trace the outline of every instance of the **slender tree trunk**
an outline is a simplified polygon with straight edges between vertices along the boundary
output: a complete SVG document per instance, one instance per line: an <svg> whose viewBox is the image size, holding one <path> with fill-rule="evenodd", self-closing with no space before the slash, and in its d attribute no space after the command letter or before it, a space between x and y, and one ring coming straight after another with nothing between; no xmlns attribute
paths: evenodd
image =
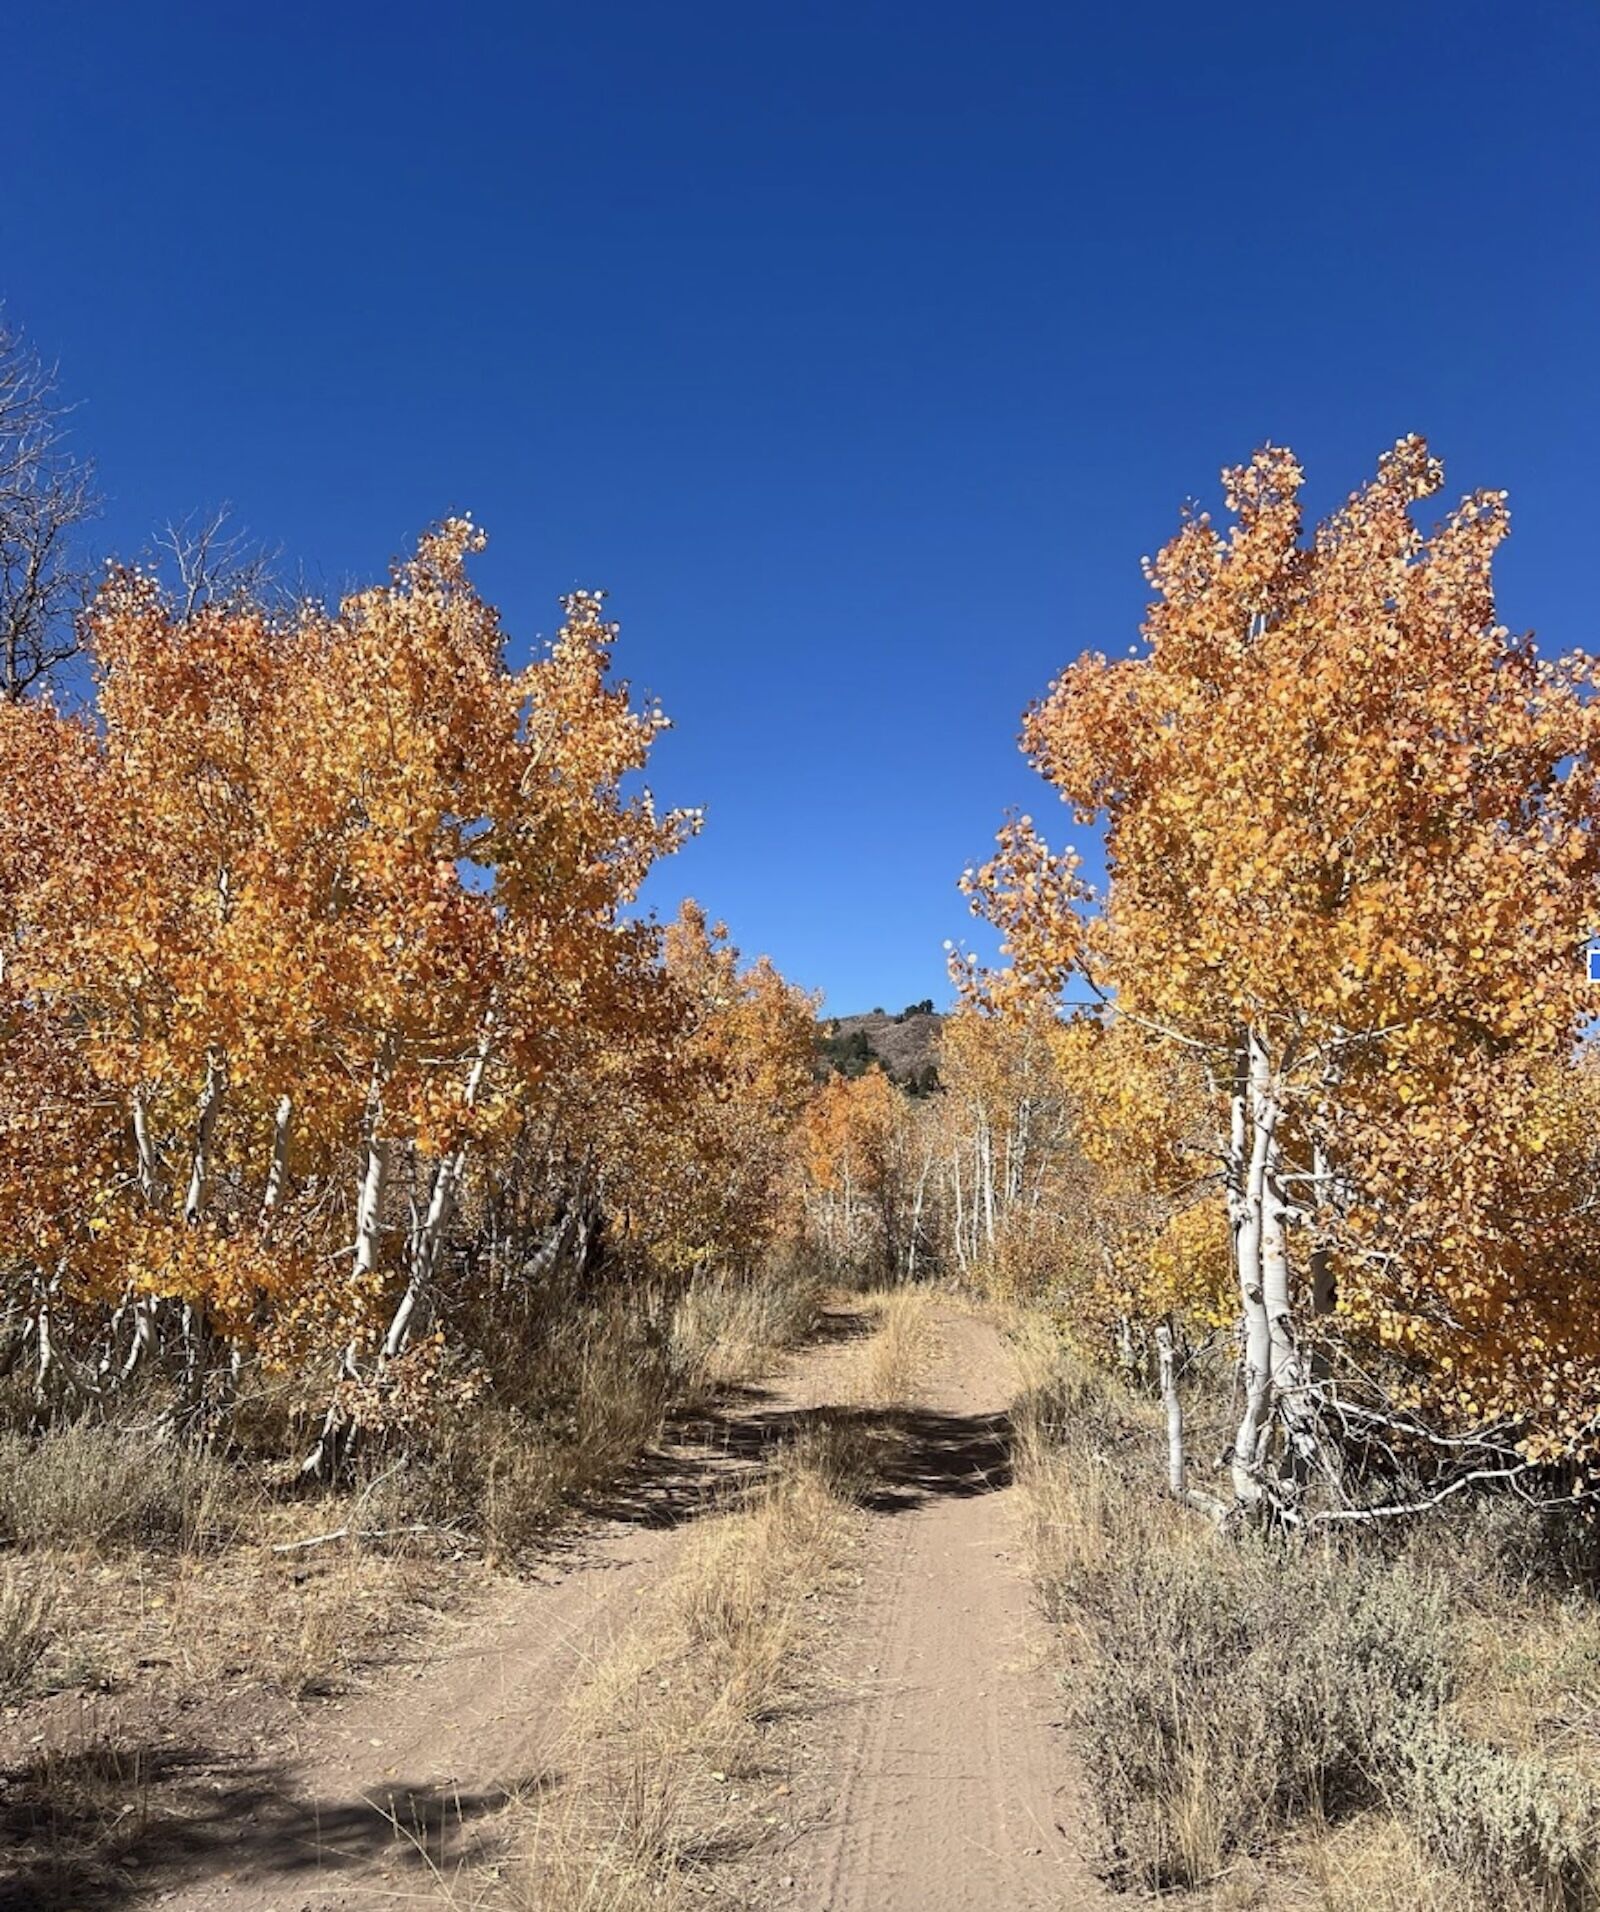
<svg viewBox="0 0 1600 1912"><path fill-rule="evenodd" d="M1263 1498L1259 1470L1271 1416L1271 1327L1263 1290L1262 1254L1267 1158L1271 1137L1261 1119L1270 1073L1266 1049L1254 1030L1247 1037L1245 1062L1248 1072L1235 1080L1230 1118L1235 1174L1242 1159L1246 1161L1234 1232L1241 1313L1241 1364L1244 1398L1243 1414L1233 1445L1231 1470L1234 1492L1242 1505L1254 1506ZM1244 1154L1247 1135L1249 1146L1247 1161Z"/></svg>
<svg viewBox="0 0 1600 1912"><path fill-rule="evenodd" d="M262 1200L262 1220L265 1228L280 1204L286 1186L288 1147L294 1107L292 1097L285 1092L279 1099L276 1107L269 1169Z"/></svg>
<svg viewBox="0 0 1600 1912"><path fill-rule="evenodd" d="M993 1148L991 1132L986 1118L980 1128L980 1142L985 1246L992 1254L996 1234Z"/></svg>
<svg viewBox="0 0 1600 1912"><path fill-rule="evenodd" d="M352 1276L360 1283L375 1270L380 1254L382 1209L391 1165L391 1143L383 1135L383 1096L388 1074L388 1049L375 1065L369 1095L364 1164L358 1190Z"/></svg>
<svg viewBox="0 0 1600 1912"><path fill-rule="evenodd" d="M155 1332L154 1305L148 1297L135 1297L131 1304L133 1330L129 1348L119 1373L119 1381L126 1383L155 1349Z"/></svg>
<svg viewBox="0 0 1600 1912"><path fill-rule="evenodd" d="M1287 1239L1288 1205L1280 1185L1281 1158L1276 1138L1277 1114L1274 1110L1274 1134L1269 1147L1263 1241L1263 1292L1270 1323L1273 1405L1285 1431L1294 1481L1303 1489L1317 1465L1320 1447L1316 1415L1311 1395L1311 1376L1299 1342L1292 1291Z"/></svg>
<svg viewBox="0 0 1600 1912"><path fill-rule="evenodd" d="M933 1155L931 1148L926 1150L916 1184L910 1226L906 1272L907 1282L914 1280L921 1229L926 1186L932 1169Z"/></svg>
<svg viewBox="0 0 1600 1912"><path fill-rule="evenodd" d="M49 1286L41 1291L40 1305L36 1314L37 1362L35 1389L36 1406L42 1410L47 1402L51 1387L55 1362L52 1316Z"/></svg>
<svg viewBox="0 0 1600 1912"><path fill-rule="evenodd" d="M1165 1411L1168 1458L1168 1488L1173 1498L1184 1501L1186 1486L1183 1409L1176 1382L1175 1354L1170 1323L1162 1321L1156 1332L1159 1366L1160 1389Z"/></svg>
<svg viewBox="0 0 1600 1912"><path fill-rule="evenodd" d="M220 1055L213 1051L207 1055L205 1084L202 1093L184 1208L184 1222L194 1226L202 1215L208 1190L211 1154L216 1121L225 1088L225 1072Z"/></svg>
<svg viewBox="0 0 1600 1912"><path fill-rule="evenodd" d="M464 1137L453 1150L446 1153L435 1167L428 1206L413 1243L406 1288L392 1318L383 1349L383 1360L394 1360L404 1350L420 1299L429 1291L435 1279L468 1154L468 1142ZM492 1012L487 1018L463 1093L464 1109L470 1115L478 1100L491 1052L494 1023Z"/></svg>
<svg viewBox="0 0 1600 1912"><path fill-rule="evenodd" d="M351 1271L353 1285L364 1286L377 1268L381 1246L382 1212L391 1163L391 1143L382 1133L384 1122L384 1093L392 1067L393 1046L385 1040L374 1063L367 1101L364 1162L358 1189ZM336 1471L340 1446L340 1415L335 1402L329 1406L315 1445L301 1465L301 1475L326 1479ZM356 1346L352 1342L342 1356L341 1371L346 1378L357 1375Z"/></svg>
<svg viewBox="0 0 1600 1912"><path fill-rule="evenodd" d="M162 1178L159 1152L150 1128L147 1088L142 1088L135 1092L132 1105L132 1121L136 1147L137 1177L141 1194L148 1208L159 1208L162 1196Z"/></svg>

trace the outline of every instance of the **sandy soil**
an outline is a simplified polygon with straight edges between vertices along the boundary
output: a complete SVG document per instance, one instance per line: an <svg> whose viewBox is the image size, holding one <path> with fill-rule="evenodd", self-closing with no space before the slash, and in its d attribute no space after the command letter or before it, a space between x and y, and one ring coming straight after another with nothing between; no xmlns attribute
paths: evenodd
<svg viewBox="0 0 1600 1912"><path fill-rule="evenodd" d="M560 1787L559 1747L570 1696L588 1668L629 1624L643 1595L668 1570L686 1523L721 1503L792 1421L835 1397L862 1319L843 1310L765 1386L746 1388L717 1413L683 1421L669 1444L643 1462L590 1527L566 1541L535 1575L503 1586L461 1618L454 1639L352 1701L311 1711L291 1755L276 1759L273 1784L233 1791L226 1824L204 1853L204 1865L154 1863L150 1871L170 1912L351 1912L378 1903L423 1905L443 1897L436 1887L493 1858L499 1844L496 1817L509 1801Z"/></svg>
<svg viewBox="0 0 1600 1912"><path fill-rule="evenodd" d="M819 1716L824 1729L807 1748L805 1793L824 1807L819 1823L793 1840L768 1902L818 1912L1024 1912L1104 1905L1107 1898L1088 1865L1085 1817L1068 1748L1060 1727L1044 1627L1032 1606L1027 1586L1018 1495L1009 1469L1007 1409L1018 1386L1014 1364L1000 1335L988 1321L950 1308L938 1309L939 1348L919 1409L906 1418L908 1444L877 1502L861 1594L850 1622L831 1645L829 1673L844 1702Z"/></svg>
<svg viewBox="0 0 1600 1912"><path fill-rule="evenodd" d="M1084 1857L1084 1818L1056 1710L1043 1630L1029 1603L1005 1415L1018 1381L1003 1339L985 1319L933 1302L937 1347L918 1408L894 1416L893 1460L867 1511L859 1586L829 1602L817 1706L785 1724L783 1822L766 1850L728 1868L723 1903L819 1912L1024 1912L1105 1904ZM133 1775L159 1796L158 1832L129 1861L118 1887L62 1897L42 1881L0 1889L2 1908L161 1904L176 1912L355 1912L356 1907L438 1903L437 1881L495 1861L507 1799L561 1787L560 1744L569 1696L671 1564L687 1523L709 1509L815 1410L851 1400L849 1374L863 1319L842 1309L772 1382L683 1428L639 1469L615 1501L529 1580L500 1584L359 1697L303 1709L267 1743L182 1773Z"/></svg>

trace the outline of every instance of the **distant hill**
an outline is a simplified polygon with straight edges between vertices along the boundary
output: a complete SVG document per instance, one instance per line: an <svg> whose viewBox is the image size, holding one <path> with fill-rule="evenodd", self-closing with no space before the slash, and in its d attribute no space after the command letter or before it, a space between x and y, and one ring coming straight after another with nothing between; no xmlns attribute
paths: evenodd
<svg viewBox="0 0 1600 1912"><path fill-rule="evenodd" d="M877 1061L898 1084L914 1093L926 1093L937 1086L937 1050L944 1017L934 1010L929 1000L892 1014L878 1008L863 1014L821 1019L819 1026L819 1057L824 1069L856 1077Z"/></svg>

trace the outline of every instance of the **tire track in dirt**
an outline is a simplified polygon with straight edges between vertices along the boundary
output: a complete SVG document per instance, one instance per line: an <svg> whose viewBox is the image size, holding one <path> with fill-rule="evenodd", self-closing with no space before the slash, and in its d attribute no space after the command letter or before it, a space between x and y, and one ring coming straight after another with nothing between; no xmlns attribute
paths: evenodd
<svg viewBox="0 0 1600 1912"><path fill-rule="evenodd" d="M647 1459L612 1500L619 1512L569 1540L529 1579L502 1585L459 1617L458 1639L347 1703L311 1713L288 1762L290 1784L241 1798L236 1833L200 1877L153 1877L170 1912L353 1912L379 1901L425 1902L434 1873L450 1879L499 1850L497 1814L511 1799L556 1788L568 1696L635 1618L642 1598L670 1571L686 1522L714 1508L759 1465L794 1417L838 1399L866 1316L842 1307L824 1317L821 1338L788 1357L771 1384L742 1390L727 1408L688 1419L672 1441Z"/></svg>
<svg viewBox="0 0 1600 1912"><path fill-rule="evenodd" d="M1019 1384L1014 1362L995 1327L981 1318L939 1305L935 1316L940 1342L920 1407L905 1415L906 1445L878 1497L854 1619L846 1618L829 1656L831 1684L851 1696L834 1711L826 1737L806 1748L809 1771L832 1779L805 1787L823 1811L822 1824L792 1840L770 1902L817 1912L1022 1912L1098 1907L1109 1902L1085 1858L1084 1813L1069 1750L1055 1718L1046 1629L1032 1606L1024 1558L1019 1489L1011 1485L1007 1412Z"/></svg>
<svg viewBox="0 0 1600 1912"><path fill-rule="evenodd" d="M1085 1859L1085 1813L1057 1712L1045 1625L1032 1609L1023 1550L1020 1493L1010 1482L1008 1411L1019 1383L1014 1362L994 1325L948 1304L929 1301L938 1346L917 1406L896 1413L881 1484L868 1495L858 1588L833 1600L819 1679L836 1702L791 1723L794 1785L784 1833L725 1877L723 1902L773 1912L1082 1912L1111 1903ZM675 1563L684 1524L710 1510L818 1408L863 1413L851 1375L864 1317L843 1309L828 1317L829 1338L790 1357L771 1386L750 1391L652 1457L629 1484L622 1513L580 1535L532 1580L505 1585L459 1617L457 1642L346 1705L309 1715L286 1782L239 1802L237 1837L188 1876L146 1876L172 1912L369 1912L374 1903L435 1904L434 1867L448 1879L498 1856L504 1829L496 1816L511 1794L557 1788L568 1701Z"/></svg>

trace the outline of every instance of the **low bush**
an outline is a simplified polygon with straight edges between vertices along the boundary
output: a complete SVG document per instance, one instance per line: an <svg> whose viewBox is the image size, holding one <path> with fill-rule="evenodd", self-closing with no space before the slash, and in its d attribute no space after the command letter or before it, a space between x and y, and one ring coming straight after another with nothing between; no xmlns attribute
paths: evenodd
<svg viewBox="0 0 1600 1912"><path fill-rule="evenodd" d="M0 1540L12 1546L99 1549L133 1545L165 1545L198 1552L226 1543L242 1521L241 1495L248 1492L236 1471L211 1453L190 1450L117 1424L81 1421L60 1424L35 1437L17 1433L0 1435Z"/></svg>
<svg viewBox="0 0 1600 1912"><path fill-rule="evenodd" d="M1398 1573L1366 1579L1331 1552L1269 1561L1260 1549L1224 1546L1151 1555L1130 1572L1102 1575L1090 1619L1097 1648L1078 1702L1088 1742L1087 1756L1118 1867L1151 1885L1196 1884L1214 1875L1228 1856L1309 1819L1335 1820L1382 1803L1411 1739L1435 1716L1451 1690L1445 1603L1438 1590Z"/></svg>
<svg viewBox="0 0 1600 1912"><path fill-rule="evenodd" d="M1560 1912L1579 1912L1600 1903L1600 1834L1594 1794L1571 1773L1561 1771L1545 1758L1472 1742L1454 1731L1437 1729L1417 1733L1405 1750L1408 1772L1404 1793L1408 1817L1422 1845L1475 1890L1486 1904L1498 1907L1523 1905Z"/></svg>
<svg viewBox="0 0 1600 1912"><path fill-rule="evenodd" d="M1085 1741L1085 1765L1105 1829L1111 1871L1124 1882L1158 1890L1214 1880L1238 1854L1261 1853L1287 1833L1363 1821L1396 1823L1420 1853L1449 1872L1458 1905L1574 1909L1600 1904L1600 1793L1534 1748L1503 1748L1470 1736L1468 1621L1491 1609L1508 1631L1534 1571L1544 1576L1546 1605L1565 1551L1560 1535L1515 1509L1480 1508L1414 1532L1301 1544L1222 1535L1160 1494L1160 1431L1153 1408L1103 1375L1071 1362L1023 1404L1019 1417L1021 1470L1030 1488L1033 1552L1045 1607L1073 1639L1072 1705Z"/></svg>

